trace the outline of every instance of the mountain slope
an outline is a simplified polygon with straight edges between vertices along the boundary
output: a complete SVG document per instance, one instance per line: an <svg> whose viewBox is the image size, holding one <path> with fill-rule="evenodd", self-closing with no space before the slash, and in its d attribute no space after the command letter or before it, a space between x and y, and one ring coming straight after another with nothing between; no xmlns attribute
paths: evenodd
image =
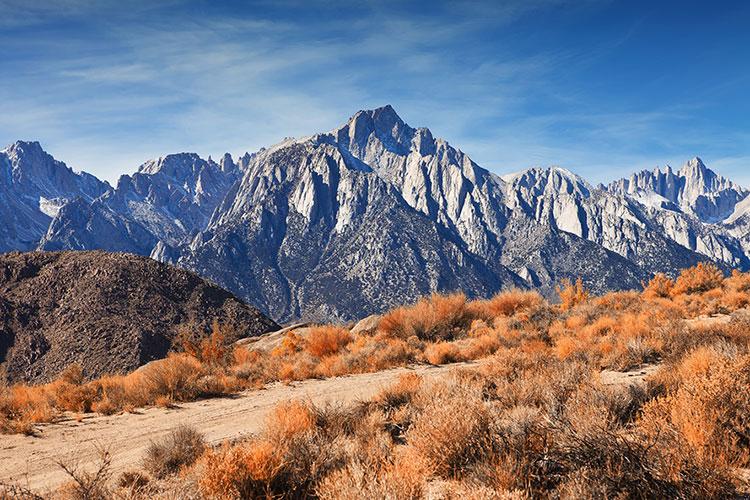
<svg viewBox="0 0 750 500"><path fill-rule="evenodd" d="M257 335L276 328L275 323L228 292L186 271L135 255L98 252L33 252L0 254L0 361L9 380L41 382L51 379L72 362L80 363L87 377L130 371L149 361L163 357L173 345L179 325L192 325L197 333L206 332L214 318L234 330L237 337Z"/></svg>

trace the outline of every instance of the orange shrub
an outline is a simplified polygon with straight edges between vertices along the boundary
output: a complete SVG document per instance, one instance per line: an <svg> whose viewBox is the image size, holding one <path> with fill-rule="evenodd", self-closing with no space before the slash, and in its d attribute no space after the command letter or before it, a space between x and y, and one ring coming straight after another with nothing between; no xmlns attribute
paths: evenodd
<svg viewBox="0 0 750 500"><path fill-rule="evenodd" d="M497 351L502 345L497 335L492 333L476 337L472 337L466 346L463 346L460 350L459 359L470 360L482 358L490 355Z"/></svg>
<svg viewBox="0 0 750 500"><path fill-rule="evenodd" d="M306 339L305 349L314 356L321 358L335 354L348 345L353 339L351 333L347 330L343 328L329 325L329 326L312 327Z"/></svg>
<svg viewBox="0 0 750 500"><path fill-rule="evenodd" d="M55 402L55 406L61 409L75 412L84 413L91 411L91 407L97 396L95 388L90 385L77 385L66 382L61 379L51 383L48 387L54 398Z"/></svg>
<svg viewBox="0 0 750 500"><path fill-rule="evenodd" d="M557 292L559 296L561 309L564 311L570 310L574 307L587 301L589 297L589 293L583 287L582 279L578 278L575 283L574 283L567 279L563 280L560 286L557 287Z"/></svg>
<svg viewBox="0 0 750 500"><path fill-rule="evenodd" d="M592 336L599 337L607 335L617 331L620 325L620 318L609 316L602 316L595 321L587 328Z"/></svg>
<svg viewBox="0 0 750 500"><path fill-rule="evenodd" d="M292 330L285 334L280 344L272 350L271 355L277 357L281 357L293 355L301 351L304 346L304 339Z"/></svg>
<svg viewBox="0 0 750 500"><path fill-rule="evenodd" d="M577 350L578 346L577 341L570 337L561 337L556 343L555 347L557 355L560 359L566 359L570 356Z"/></svg>
<svg viewBox="0 0 750 500"><path fill-rule="evenodd" d="M189 331L190 326L184 327L180 333L180 339L184 352L201 361L210 364L225 364L231 351L227 345L227 333L226 328L221 325L218 320L214 320L212 323L211 335L194 340L193 339L197 336L195 332Z"/></svg>
<svg viewBox="0 0 750 500"><path fill-rule="evenodd" d="M490 299L471 302L469 306L470 311L475 315L489 320L499 316L512 316L518 312L528 310L541 305L545 301L539 293L534 291L511 290L498 293Z"/></svg>
<svg viewBox="0 0 750 500"><path fill-rule="evenodd" d="M298 401L291 401L276 406L266 420L266 435L271 442L277 444L285 442L296 435L310 431L314 429L316 420L315 415L310 406Z"/></svg>
<svg viewBox="0 0 750 500"><path fill-rule="evenodd" d="M459 349L455 344L447 342L440 342L438 343L430 344L425 350L424 355L428 362L434 365L437 365L454 362L461 360L461 353Z"/></svg>
<svg viewBox="0 0 750 500"><path fill-rule="evenodd" d="M725 291L720 298L721 306L728 311L734 311L745 308L750 304L750 294L745 291L733 290Z"/></svg>
<svg viewBox="0 0 750 500"><path fill-rule="evenodd" d="M492 431L489 422L489 415L485 406L474 398L468 399L457 394L450 396L439 395L420 413L406 434L406 441L417 457L423 458L428 464L433 473L442 477L453 477L464 468L481 458L492 447L491 438Z"/></svg>
<svg viewBox="0 0 750 500"><path fill-rule="evenodd" d="M714 265L701 262L694 267L683 270L675 282L670 294L674 296L685 294L692 294L703 293L722 286L724 278L722 271Z"/></svg>
<svg viewBox="0 0 750 500"><path fill-rule="evenodd" d="M670 296L675 282L662 273L657 273L648 283L643 285L644 289L643 293L643 297L647 299L660 298L665 298Z"/></svg>
<svg viewBox="0 0 750 500"><path fill-rule="evenodd" d="M262 354L256 350L250 349L243 347L236 347L233 351L233 364L238 365L249 364L258 362L262 356Z"/></svg>
<svg viewBox="0 0 750 500"><path fill-rule="evenodd" d="M246 446L225 446L216 451L210 451L205 454L202 460L202 473L199 483L200 490L204 497L209 498L227 499L238 498L263 498L268 496L271 488L271 483L283 468L282 453L275 446L266 441L255 441Z"/></svg>
<svg viewBox="0 0 750 500"><path fill-rule="evenodd" d="M467 305L466 296L462 293L447 295L432 294L429 298L422 298L412 306L397 308L385 314L379 324L379 329L387 335L403 339L415 336L422 340L448 340L464 334L473 318L472 314Z"/></svg>
<svg viewBox="0 0 750 500"><path fill-rule="evenodd" d="M202 394L198 381L204 373L203 365L197 359L185 354L170 354L167 358L150 363L141 370L133 375L138 377L148 395L152 401L159 397L167 397L174 401L184 401L196 398Z"/></svg>
<svg viewBox="0 0 750 500"><path fill-rule="evenodd" d="M746 433L750 419L750 356L746 355L731 362L726 362L712 369L707 376L697 376L684 381L677 391L650 402L646 405L640 423L641 428L656 439L660 436L675 436L677 442L672 444L672 448L678 448L683 444L688 447L688 452L719 467L750 467L750 436ZM700 362L694 369L701 371L705 369ZM702 357L707 351L703 352L697 355Z"/></svg>

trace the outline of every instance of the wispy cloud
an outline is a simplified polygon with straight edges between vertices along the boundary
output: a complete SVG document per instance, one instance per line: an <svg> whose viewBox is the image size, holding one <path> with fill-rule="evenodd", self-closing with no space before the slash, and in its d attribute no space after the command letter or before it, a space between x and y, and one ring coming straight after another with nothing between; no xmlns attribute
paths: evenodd
<svg viewBox="0 0 750 500"><path fill-rule="evenodd" d="M269 145L288 135L305 135L333 128L357 110L391 103L413 126L427 126L473 156L481 164L501 172L536 164L560 164L603 181L628 167L693 154L742 159L749 151L738 146L736 132L725 126L690 127L697 117L707 113L690 102L638 102L638 95L628 88L616 90L618 83L602 70L616 72L623 49L643 35L640 18L574 43L564 38L584 20L613 7L609 2L570 2L551 0L499 2L362 2L355 6L343 1L308 3L288 1L242 3L227 8L224 4L183 0L164 3L67 0L60 2L0 0L0 101L7 119L0 123L0 141L38 137L58 158L112 180L154 155L190 149L202 154L239 153Z"/></svg>

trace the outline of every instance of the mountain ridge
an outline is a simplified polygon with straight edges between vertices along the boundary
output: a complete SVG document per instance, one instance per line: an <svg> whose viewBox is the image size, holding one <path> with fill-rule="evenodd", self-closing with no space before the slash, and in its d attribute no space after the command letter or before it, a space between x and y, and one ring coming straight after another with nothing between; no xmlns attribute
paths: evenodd
<svg viewBox="0 0 750 500"><path fill-rule="evenodd" d="M697 156L679 170L645 170L598 188L563 167L535 168L501 176L481 167L463 152L424 128L412 128L389 105L371 110L361 110L330 131L285 141L239 157L236 163L228 153L217 163L189 152L168 155L146 162L95 197L85 195L63 201L54 216L38 219L49 223L36 246L41 249L97 249L124 251L145 255L190 269L217 282L282 321L297 319L348 320L436 291L462 290L471 295L489 295L507 287L532 287L550 296L559 280L581 276L594 291L635 287L658 271L671 274L702 260L713 261L725 268L750 268L750 216L745 216L749 191L712 171ZM12 249L14 242L7 238L0 244Z"/></svg>

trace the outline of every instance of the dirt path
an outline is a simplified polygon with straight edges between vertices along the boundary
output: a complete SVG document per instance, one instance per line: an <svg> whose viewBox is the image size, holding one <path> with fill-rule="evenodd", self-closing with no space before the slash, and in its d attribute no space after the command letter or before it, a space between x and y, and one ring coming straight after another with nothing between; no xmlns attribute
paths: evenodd
<svg viewBox="0 0 750 500"><path fill-rule="evenodd" d="M600 379L602 384L606 386L613 386L622 387L631 385L644 387L646 383L646 378L656 372L662 366L658 364L646 364L638 368L623 372L605 370L600 373Z"/></svg>
<svg viewBox="0 0 750 500"><path fill-rule="evenodd" d="M274 384L263 390L245 392L233 398L220 398L180 404L179 408L171 409L153 408L141 410L136 414L126 414L111 416L88 416L79 422L72 418L52 424L39 425L39 437L16 435L0 435L0 482L18 484L36 490L53 489L69 479L55 462L61 459L68 464L75 464L82 470L91 470L97 465L99 458L98 448L108 448L112 457L112 470L115 474L138 466L150 442L159 439L181 424L191 425L200 430L211 444L241 438L259 431L266 415L279 402L291 399L307 399L316 404L334 403L345 404L370 397L405 373L417 373L431 377L461 366L476 366L476 363L457 363L438 367L422 366L411 368L399 368L373 373L299 382L292 385Z"/></svg>

